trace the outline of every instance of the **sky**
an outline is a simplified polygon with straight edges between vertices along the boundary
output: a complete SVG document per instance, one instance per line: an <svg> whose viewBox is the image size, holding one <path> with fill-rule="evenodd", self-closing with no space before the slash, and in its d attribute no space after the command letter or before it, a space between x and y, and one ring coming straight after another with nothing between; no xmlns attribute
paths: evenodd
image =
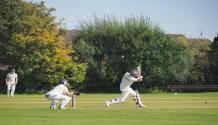
<svg viewBox="0 0 218 125"><path fill-rule="evenodd" d="M201 35L203 38L207 38L211 40L218 34L218 0L44 0L46 6L56 8L56 11L52 14L57 17L57 21L64 18L64 27L68 29L78 29L81 21L84 21L90 19L95 16L103 17L104 16L114 16L121 20L130 17L135 17L140 16L149 17L153 23L159 25L162 30L166 33L173 34L183 34L189 38L199 38ZM43 0L27 0L28 1L39 2Z"/></svg>

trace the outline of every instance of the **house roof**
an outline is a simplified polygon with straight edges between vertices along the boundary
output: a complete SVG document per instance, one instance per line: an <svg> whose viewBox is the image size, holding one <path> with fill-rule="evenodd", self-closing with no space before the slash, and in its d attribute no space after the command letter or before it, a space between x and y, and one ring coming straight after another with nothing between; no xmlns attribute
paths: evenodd
<svg viewBox="0 0 218 125"><path fill-rule="evenodd" d="M8 70L11 66L12 67L11 65L3 64L0 63L0 70L4 71Z"/></svg>

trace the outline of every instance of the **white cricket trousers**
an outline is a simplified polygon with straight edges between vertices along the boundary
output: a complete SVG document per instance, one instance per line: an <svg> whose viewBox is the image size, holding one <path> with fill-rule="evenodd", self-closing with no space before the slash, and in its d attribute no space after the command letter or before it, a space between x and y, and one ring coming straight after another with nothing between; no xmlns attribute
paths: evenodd
<svg viewBox="0 0 218 125"><path fill-rule="evenodd" d="M7 84L7 96L14 96L15 88L16 88L16 84Z"/></svg>
<svg viewBox="0 0 218 125"><path fill-rule="evenodd" d="M134 97L136 96L136 92L131 88L129 87L125 89L123 89L121 90L121 94L120 99L123 101L125 101L128 97L130 94L133 98Z"/></svg>
<svg viewBox="0 0 218 125"><path fill-rule="evenodd" d="M136 97L136 93L132 88L128 87L129 88L121 89L121 94L120 98L115 98L108 101L107 100L108 104L110 104L121 103L126 101L129 95L131 95L133 98L134 100Z"/></svg>
<svg viewBox="0 0 218 125"><path fill-rule="evenodd" d="M110 104L121 103L126 101L129 95L131 95L132 96L134 101L135 101L137 108L139 106L144 107L144 105L143 105L139 96L140 95L135 94L139 92L134 91L132 88L128 87L129 88L121 89L121 94L120 98L115 98L108 101L105 101L105 104L110 105Z"/></svg>
<svg viewBox="0 0 218 125"><path fill-rule="evenodd" d="M57 105L55 104L59 101L57 100L62 100L60 107L60 108L64 108L67 103L71 100L71 98L65 95L59 94L61 95L49 95L48 99L51 100L52 100L52 104L55 105Z"/></svg>

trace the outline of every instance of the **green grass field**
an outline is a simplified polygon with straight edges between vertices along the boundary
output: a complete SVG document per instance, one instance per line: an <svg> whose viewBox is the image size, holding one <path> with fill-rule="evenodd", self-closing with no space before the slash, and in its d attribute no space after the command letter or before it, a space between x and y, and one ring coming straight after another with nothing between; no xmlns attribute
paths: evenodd
<svg viewBox="0 0 218 125"><path fill-rule="evenodd" d="M136 109L132 99L130 97L127 102L119 104L115 104L108 109L103 105L104 100L110 99L115 97L119 97L119 94L82 94L81 96L77 96L76 101L76 109L72 110L69 109L69 105L67 106L68 110L52 110L48 109L50 102L42 95L16 95L12 98L8 98L4 95L0 95L0 125L218 125L218 93L185 93L183 94L162 93L158 94L142 94L141 96L143 103L147 105L147 107L142 109Z"/></svg>

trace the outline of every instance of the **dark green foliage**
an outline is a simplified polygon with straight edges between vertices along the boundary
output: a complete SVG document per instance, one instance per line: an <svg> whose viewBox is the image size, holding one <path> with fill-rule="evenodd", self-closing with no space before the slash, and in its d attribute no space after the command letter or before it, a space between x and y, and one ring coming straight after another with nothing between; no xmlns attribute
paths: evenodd
<svg viewBox="0 0 218 125"><path fill-rule="evenodd" d="M191 53L193 57L194 61L194 62L191 69L191 74L187 80L188 84L207 84L208 81L207 80L209 72L209 61L208 56L211 49L211 42L207 39L189 39L189 41L191 49Z"/></svg>
<svg viewBox="0 0 218 125"><path fill-rule="evenodd" d="M15 28L15 20L19 18L21 9L20 6L22 3L22 1L20 0L1 0L0 3L0 37L0 57L1 63L9 63L15 64L14 60L13 62L13 57L9 59L7 55L8 49L14 50L12 48L8 48L8 41L10 41L13 33L16 29Z"/></svg>
<svg viewBox="0 0 218 125"><path fill-rule="evenodd" d="M142 64L142 73L144 77L144 81L148 87L155 87L163 88L167 83L175 81L180 81L185 80L187 75L189 74L189 70L192 63L192 59L187 48L183 45L177 42L165 35L163 31L157 26L152 24L152 22L147 18L142 17L136 18L135 17L126 19L122 22L120 22L115 18L104 18L102 19L95 17L93 21L87 21L81 23L80 32L77 37L73 41L75 50L81 62L89 62L89 68L86 80L88 87L99 87L98 89L104 90L106 88L119 88L119 83L124 73L133 69L138 65Z"/></svg>
<svg viewBox="0 0 218 125"><path fill-rule="evenodd" d="M215 36L212 44L213 50L214 50L218 51L218 33L216 37Z"/></svg>
<svg viewBox="0 0 218 125"><path fill-rule="evenodd" d="M218 33L217 36L215 36L213 41L211 45L212 50L210 52L209 58L210 62L210 66L209 71L210 71L208 75L207 73L208 77L208 82L211 84L218 84L217 82L218 80Z"/></svg>

